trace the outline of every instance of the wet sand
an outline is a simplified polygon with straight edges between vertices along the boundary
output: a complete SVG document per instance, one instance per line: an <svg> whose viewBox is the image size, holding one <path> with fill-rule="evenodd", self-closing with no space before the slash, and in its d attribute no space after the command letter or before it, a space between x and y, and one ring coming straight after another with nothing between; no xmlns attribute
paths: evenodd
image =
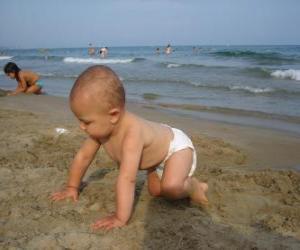
<svg viewBox="0 0 300 250"><path fill-rule="evenodd" d="M139 173L136 194L135 210L128 226L109 232L93 232L88 228L94 220L114 210L114 185L118 172L117 167L104 152L100 151L86 175L85 180L87 185L82 191L79 202L66 201L54 203L48 199L49 195L63 186L67 178L68 166L85 136L78 128L78 124L69 110L67 99L49 96L22 96L0 98L0 200L0 249L7 249L300 249L300 173L296 169L300 164L300 136L271 130L213 122L172 114L162 109L129 103L128 108L146 118L165 123L183 129L191 136L197 150L198 164L195 176L201 180L208 182L210 187L208 195L211 204L206 210L190 204L188 200L176 201L169 201L162 198L153 198L148 194L144 171ZM59 135L54 129L65 128L70 132Z"/></svg>

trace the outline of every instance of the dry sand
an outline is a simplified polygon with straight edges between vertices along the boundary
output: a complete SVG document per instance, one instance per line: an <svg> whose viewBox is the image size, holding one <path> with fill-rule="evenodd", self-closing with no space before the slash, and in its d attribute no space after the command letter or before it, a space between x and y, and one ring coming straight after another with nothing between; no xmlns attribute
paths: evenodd
<svg viewBox="0 0 300 250"><path fill-rule="evenodd" d="M195 175L200 179L208 182L210 186L209 193L210 207L205 210L190 204L188 200L172 202L161 198L153 198L148 194L145 173L140 172L138 178L135 210L128 226L107 233L90 231L89 226L96 219L114 210L114 184L118 173L116 165L101 150L84 178L88 185L83 189L78 203L67 201L54 203L49 200L49 195L64 185L67 176L69 164L85 136L79 131L77 123L68 109L67 99L48 96L19 96L0 98L0 225L0 249L156 249L300 249L300 173L292 168L300 165L300 136L262 129L221 124L172 115L164 111L131 104L128 108L150 119L160 121L185 130L191 136L196 147L199 161ZM58 127L68 129L69 133L58 135L54 129Z"/></svg>

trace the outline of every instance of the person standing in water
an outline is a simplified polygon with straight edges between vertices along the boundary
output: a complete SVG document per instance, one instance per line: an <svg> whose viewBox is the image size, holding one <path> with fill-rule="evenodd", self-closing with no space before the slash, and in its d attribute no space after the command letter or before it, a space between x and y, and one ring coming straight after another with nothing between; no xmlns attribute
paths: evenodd
<svg viewBox="0 0 300 250"><path fill-rule="evenodd" d="M95 55L95 48L91 46L93 45L90 43L89 42L88 54L91 56Z"/></svg>
<svg viewBox="0 0 300 250"><path fill-rule="evenodd" d="M106 58L108 53L108 48L106 47L102 47L99 51L100 57L102 58Z"/></svg>
<svg viewBox="0 0 300 250"><path fill-rule="evenodd" d="M169 43L165 49L165 54L167 55L171 54L173 50L170 44Z"/></svg>

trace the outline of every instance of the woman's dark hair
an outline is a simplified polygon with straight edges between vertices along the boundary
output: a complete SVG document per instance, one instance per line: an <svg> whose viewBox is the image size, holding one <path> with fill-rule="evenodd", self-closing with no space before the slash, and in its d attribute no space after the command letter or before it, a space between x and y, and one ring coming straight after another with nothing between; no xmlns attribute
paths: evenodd
<svg viewBox="0 0 300 250"><path fill-rule="evenodd" d="M5 74L14 73L16 74L17 81L19 77L19 73L21 70L16 64L12 62L8 62L4 67L4 70Z"/></svg>

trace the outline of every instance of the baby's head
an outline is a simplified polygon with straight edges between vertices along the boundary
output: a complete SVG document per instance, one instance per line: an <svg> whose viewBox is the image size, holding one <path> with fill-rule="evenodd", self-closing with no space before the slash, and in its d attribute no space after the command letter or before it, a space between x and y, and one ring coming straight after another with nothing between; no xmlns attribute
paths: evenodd
<svg viewBox="0 0 300 250"><path fill-rule="evenodd" d="M119 121L125 109L125 93L124 88L119 78L114 71L105 66L98 65L90 67L80 74L80 75L75 82L70 93L70 103L71 109L78 119L79 119L81 128L93 137L100 139L108 137Z"/></svg>
<svg viewBox="0 0 300 250"><path fill-rule="evenodd" d="M13 62L8 62L4 67L3 69L6 75L12 79L17 79L18 81L19 73L22 70Z"/></svg>

